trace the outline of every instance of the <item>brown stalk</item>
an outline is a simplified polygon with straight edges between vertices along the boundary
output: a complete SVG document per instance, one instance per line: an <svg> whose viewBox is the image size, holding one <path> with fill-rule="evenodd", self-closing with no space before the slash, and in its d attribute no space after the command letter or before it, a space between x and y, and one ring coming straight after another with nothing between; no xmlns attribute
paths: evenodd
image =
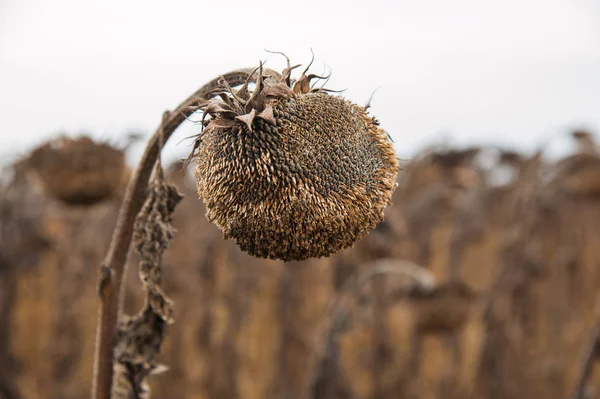
<svg viewBox="0 0 600 399"><path fill-rule="evenodd" d="M407 277L426 291L433 290L438 284L429 270L407 260L386 258L381 258L359 270L352 276L347 278L333 300L327 312L331 316L326 320L328 324L323 337L319 338L321 342L317 344L316 363L310 383L310 398L317 398L327 397L328 393L324 392L325 386L324 382L331 377L327 375L328 363L337 368L339 364L336 358L335 347L335 342L347 316L347 312L352 295L357 296L366 284L373 279L382 275L399 275ZM375 379L379 384L379 375ZM343 371L339 370L344 378Z"/></svg>
<svg viewBox="0 0 600 399"><path fill-rule="evenodd" d="M595 324L589 336L588 341L584 347L580 362L578 378L577 379L577 383L572 394L571 394L570 399L581 399L585 397L584 392L585 394L586 385L592 374L594 364L597 358L600 339L600 302L596 307L595 311L596 319Z"/></svg>
<svg viewBox="0 0 600 399"><path fill-rule="evenodd" d="M220 87L219 83L222 78L231 86L242 85L253 73L256 68L245 68L232 71L210 81L185 100L172 112L166 111L162 123L148 142L138 168L129 183L121 206L116 228L113 235L107 256L100 270L98 290L101 301L97 333L92 399L110 399L112 388L114 358L113 353L116 342L117 322L119 318L123 295L124 277L127 259L132 239L134 222L146 199L149 180L158 156L164 145L179 125L196 110L200 104L213 96L213 91ZM278 79L279 75L276 71L266 70L269 74Z"/></svg>

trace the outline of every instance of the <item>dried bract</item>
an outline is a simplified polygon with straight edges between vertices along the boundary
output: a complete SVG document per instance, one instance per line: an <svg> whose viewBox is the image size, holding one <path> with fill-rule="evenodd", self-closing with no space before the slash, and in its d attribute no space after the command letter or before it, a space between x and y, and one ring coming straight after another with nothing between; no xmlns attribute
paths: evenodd
<svg viewBox="0 0 600 399"><path fill-rule="evenodd" d="M354 104L323 89L311 89L311 81L320 76L303 74L296 82L291 79L292 66L288 65L279 79L263 75L262 64L258 69L257 86L251 91L246 83L238 91L224 84L217 96L202 106L205 113L204 129L195 142L196 174L198 192L207 207L207 217L223 231L226 238L230 237L245 251L257 257L288 260L303 260L307 258L327 256L352 245L383 219L383 210L389 203L396 184L398 161L389 137L374 118L368 115L366 108Z"/></svg>

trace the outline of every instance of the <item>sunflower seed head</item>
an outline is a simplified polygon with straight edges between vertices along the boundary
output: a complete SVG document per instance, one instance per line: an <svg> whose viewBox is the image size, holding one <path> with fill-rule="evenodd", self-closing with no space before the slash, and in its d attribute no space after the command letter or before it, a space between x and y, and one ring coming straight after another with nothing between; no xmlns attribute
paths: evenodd
<svg viewBox="0 0 600 399"><path fill-rule="evenodd" d="M250 95L241 96L232 90L227 99L215 98L206 104L205 111L208 115L204 130L197 139L195 152L197 189L207 208L207 218L214 223L243 250L255 256L289 261L327 256L352 245L383 219L383 210L389 203L396 184L398 164L394 150L386 132L379 127L377 121L368 115L366 109L337 96L310 89L310 80L318 77L304 74L292 85L287 68L278 83L262 79L262 65L258 72L257 86Z"/></svg>

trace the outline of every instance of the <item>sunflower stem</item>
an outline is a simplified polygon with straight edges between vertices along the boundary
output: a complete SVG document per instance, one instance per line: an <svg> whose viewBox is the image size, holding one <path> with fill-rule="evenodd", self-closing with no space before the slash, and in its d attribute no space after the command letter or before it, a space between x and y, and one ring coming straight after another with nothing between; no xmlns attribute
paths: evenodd
<svg viewBox="0 0 600 399"><path fill-rule="evenodd" d="M114 232L106 259L100 268L98 291L100 298L100 309L97 333L92 394L92 399L111 399L113 376L114 350L116 342L117 326L122 304L127 259L132 239L134 221L146 199L150 177L161 150L178 126L182 123L197 109L199 104L209 99L219 84L220 77L207 83L183 102L172 112L166 112L162 122L148 142L138 167L131 179L122 202L116 228ZM244 84L255 68L244 68L222 75L230 86L235 86Z"/></svg>

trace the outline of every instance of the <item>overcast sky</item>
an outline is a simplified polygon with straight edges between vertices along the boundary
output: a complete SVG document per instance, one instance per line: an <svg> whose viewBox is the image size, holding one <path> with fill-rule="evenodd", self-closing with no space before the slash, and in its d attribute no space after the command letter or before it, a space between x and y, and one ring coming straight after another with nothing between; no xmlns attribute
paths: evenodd
<svg viewBox="0 0 600 399"><path fill-rule="evenodd" d="M408 157L424 145L441 138L451 138L457 144L476 143L518 146L529 149L578 125L600 130L600 0L517 0L311 1L294 3L279 1L162 1L0 0L0 156L5 161L60 131L72 134L89 131L95 137L117 139L129 130L154 131L165 109L173 108L206 81L223 72L267 60L268 66L280 69L284 66L283 58L264 52L264 48L286 52L295 63L309 63L311 46L317 56L312 70L319 74L326 65L333 72L328 87L348 90L342 95L362 105L377 87L371 110L394 139L400 156ZM168 157L184 157L189 150L190 141L177 142L200 129L191 123L179 131L170 144Z"/></svg>

